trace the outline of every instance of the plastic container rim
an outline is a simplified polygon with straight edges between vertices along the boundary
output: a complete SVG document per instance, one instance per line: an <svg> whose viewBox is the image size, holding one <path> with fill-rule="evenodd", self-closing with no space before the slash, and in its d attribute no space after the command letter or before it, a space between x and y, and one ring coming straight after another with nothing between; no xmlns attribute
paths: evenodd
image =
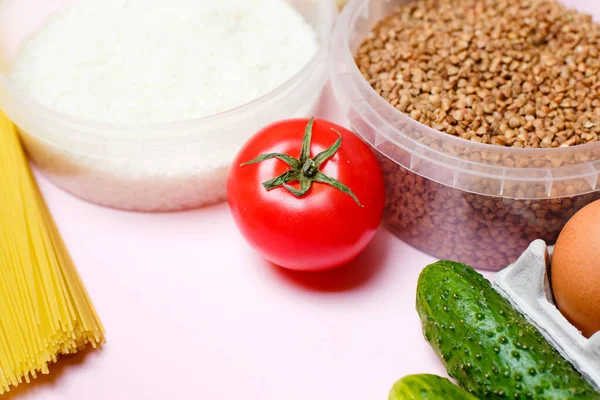
<svg viewBox="0 0 600 400"><path fill-rule="evenodd" d="M53 123L66 128L86 133L85 137L79 136L75 138L69 133L63 133L62 136L84 142L101 141L119 136L119 133L140 130L145 132L145 138L133 138L119 137L119 141L149 144L153 142L178 141L194 142L207 137L204 135L188 131L201 131L203 126L207 126L216 122L229 120L241 114L263 109L264 105L290 88L298 86L320 63L327 62L329 55L329 45L335 25L338 13L334 2L319 1L315 3L315 7L321 7L327 12L329 20L324 39L320 41L318 50L308 62L293 76L274 89L252 101L222 112L198 118L170 122L141 124L129 123L110 123L82 118L63 113L46 106L32 98L16 87L7 76L5 72L0 70L0 91L5 92L10 101L17 103L12 105L2 104L2 108L9 114L8 110L15 107L26 109L28 113L43 121ZM16 0L9 0L0 4L0 15L4 13L6 8ZM159 135L166 131L174 132L167 138ZM36 137L35 133L29 133ZM187 132L182 134L176 132Z"/></svg>
<svg viewBox="0 0 600 400"><path fill-rule="evenodd" d="M346 67L343 73L351 76L352 80L363 90L369 92L378 109L385 109L387 113L394 115L394 119L399 120L404 124L410 124L429 137L444 141L459 148L485 152L489 154L502 152L515 158L537 156L556 156L582 151L600 150L600 142L585 144L571 147L547 148L522 148L506 147L483 143L472 142L434 129L411 118L398 110L379 95L364 78L354 61L354 54L350 51L349 31L368 6L369 0L350 0L340 15L332 37L332 59L330 70L335 96L343 96L335 82L340 72L339 68L340 60L335 56L341 54L344 60L351 59L352 63L341 62ZM420 148L429 154L417 154L420 159L445 168L450 168L459 173L494 179L528 182L547 180L587 179L598 175L599 171L592 164L600 159L596 159L555 167L515 167L504 166L501 159L497 162L491 161L487 163L478 162L454 156L435 149L406 135L373 107L370 111L382 122L389 131L410 143L410 147L398 142L387 131L377 130L377 135L383 137L388 141L414 155L418 153ZM395 160L391 160L414 173L435 181L435 180L401 164ZM465 165L475 165L488 172L464 168ZM357 130L360 135L379 151L378 146ZM581 166L588 166L596 171L580 172ZM587 192L574 194L579 195L597 190L597 184L593 184ZM521 172L537 176L519 176ZM452 186L442 182L437 182L447 186ZM363 113L357 112L363 118ZM499 173L489 173L495 170ZM380 0L386 2L391 0Z"/></svg>

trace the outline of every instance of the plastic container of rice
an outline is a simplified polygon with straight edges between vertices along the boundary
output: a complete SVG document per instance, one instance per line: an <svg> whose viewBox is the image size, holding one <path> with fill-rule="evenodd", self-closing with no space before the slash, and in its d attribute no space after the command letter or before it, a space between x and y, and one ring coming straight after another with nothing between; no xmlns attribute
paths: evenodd
<svg viewBox="0 0 600 400"><path fill-rule="evenodd" d="M251 2L234 2L235 9L222 2L178 0L174 2L151 1L156 5L134 15L143 2L84 0L6 0L0 5L0 106L19 128L29 156L43 173L58 186L81 198L100 205L136 211L167 211L193 208L221 201L226 197L226 178L230 163L238 149L253 133L279 119L310 116L327 78L328 43L337 13L335 2L307 0L260 0L254 9ZM214 77L224 80L228 89L214 92ZM244 73L238 73L232 59L247 62ZM134 75L135 69L124 64L138 61L144 74ZM196 54L193 46L207 47L205 54ZM49 63L70 61L61 70ZM86 67L93 72L94 80L85 80ZM222 61L222 65L206 66L215 58ZM294 32L280 29L283 23L292 26ZM151 104L147 109L136 108L142 101ZM279 29L280 36L268 34L271 28ZM81 31L81 39L73 38L73 30ZM205 25L213 22L216 30L214 34ZM278 77L264 71L284 71ZM281 19L270 28L267 21ZM106 36L93 36L95 30ZM194 82L179 82L190 77ZM158 43L154 49L147 43ZM194 113L204 109L200 117ZM171 57L168 65L162 61Z"/></svg>
<svg viewBox="0 0 600 400"><path fill-rule="evenodd" d="M385 220L389 229L406 242L439 258L456 260L480 269L499 270L514 262L533 240L541 239L550 245L554 243L567 220L581 208L600 197L600 100L592 97L581 101L567 89L561 99L553 98L540 106L533 100L531 115L496 111L507 102L499 86L496 98L487 103L483 100L495 91L495 82L461 81L462 65L480 66L482 52L470 53L471 46L488 46L489 41L478 39L485 27L468 29L460 18L453 18L450 26L434 25L434 18L421 8L433 2L421 2L403 13L396 10L414 3L410 1L350 0L342 13L332 40L331 80L336 98L355 131L373 147L383 168L387 187ZM563 52L565 70L560 69L558 78L565 77L565 83L584 82L573 91L583 88L596 97L600 91L598 52L600 33L597 27L584 33L568 32L576 41L571 52ZM535 90L549 93L541 80L530 88L528 82L515 82L511 70L514 60L501 58L480 69L505 68L506 75L498 78L508 89L536 94ZM448 88L465 94L461 104L444 105L444 88L425 87L436 76L451 83L454 74L459 75ZM453 43L465 48L444 53L444 45L433 50L420 44L443 39L440 32L453 39L452 32L466 37ZM550 33L537 31L534 23L530 31L515 33L498 31L501 36L513 40L550 40ZM600 4L581 0L571 0L564 4L600 18ZM455 55L456 69L451 65L438 74L427 70L427 60L441 65ZM569 14L553 15L547 18L567 18L570 25L577 23L592 24L592 18ZM557 107L573 119L544 121ZM471 127L461 122L476 120L480 115L481 129L471 129L471 140L467 140ZM509 18L513 5L502 0L487 0L502 3ZM415 32L410 43L398 44L411 29ZM442 119L435 120L439 109L449 111ZM477 11L464 11L464 20L468 20ZM390 65L401 65L396 70L383 74ZM489 134L492 129L500 129L504 135ZM583 117L577 113L584 105L588 106ZM415 20L429 18L427 25ZM525 73L517 63L514 70ZM585 137L585 145L575 142ZM489 35L496 35L492 25ZM484 104L479 111L474 104ZM531 60L524 55L520 62ZM536 144L536 148L527 148L530 143ZM552 27L552 20L543 26ZM486 104L491 107L487 115Z"/></svg>

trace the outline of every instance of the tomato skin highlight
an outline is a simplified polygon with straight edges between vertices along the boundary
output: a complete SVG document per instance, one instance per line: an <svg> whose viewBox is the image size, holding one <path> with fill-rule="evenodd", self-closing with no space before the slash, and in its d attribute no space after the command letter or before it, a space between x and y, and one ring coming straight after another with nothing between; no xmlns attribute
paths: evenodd
<svg viewBox="0 0 600 400"><path fill-rule="evenodd" d="M294 119L275 123L261 130L247 142L237 155L232 165L228 181L228 201L237 227L250 245L272 263L288 269L309 271L324 270L339 267L354 259L370 242L379 226L384 210L384 186L382 173L375 157L368 145L347 129L324 120L314 120L311 150L311 158L330 147L339 137L337 132L342 135L342 145L335 155L321 166L320 171L348 186L357 197L363 207L359 206L352 197L329 185L322 183L314 183L308 193L298 198L281 186L268 192L261 184L286 172L290 167L281 160L271 159L255 164L243 166L240 165L266 153L283 153L299 159L304 131L309 119Z"/></svg>

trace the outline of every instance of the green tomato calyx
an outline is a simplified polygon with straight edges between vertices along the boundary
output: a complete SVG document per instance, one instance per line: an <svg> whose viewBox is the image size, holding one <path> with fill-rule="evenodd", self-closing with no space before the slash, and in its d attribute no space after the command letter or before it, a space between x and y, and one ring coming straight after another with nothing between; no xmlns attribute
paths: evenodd
<svg viewBox="0 0 600 400"><path fill-rule="evenodd" d="M311 118L307 125L303 136L301 153L299 159L293 157L289 155L280 153L272 153L264 154L250 161L241 164L242 167L275 158L285 162L290 168L284 173L277 177L263 183L263 187L268 191L282 186L293 195L297 197L304 196L310 189L314 182L324 183L352 197L359 206L363 207L354 193L345 185L337 180L326 175L320 171L321 165L335 155L341 146L342 142L342 137L340 133L331 128L339 136L332 146L317 155L311 159L310 154L314 118ZM297 189L290 185L291 182L300 182L300 189Z"/></svg>

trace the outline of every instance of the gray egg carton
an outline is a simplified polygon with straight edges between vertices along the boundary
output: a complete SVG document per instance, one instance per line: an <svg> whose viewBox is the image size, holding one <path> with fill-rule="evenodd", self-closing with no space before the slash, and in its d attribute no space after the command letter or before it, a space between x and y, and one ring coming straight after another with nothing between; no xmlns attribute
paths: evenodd
<svg viewBox="0 0 600 400"><path fill-rule="evenodd" d="M517 309L523 313L527 318L559 352L566 359L593 385L600 390L600 331L588 339L561 314L555 304L550 284L549 276L550 260L552 250L543 240L535 240L516 262L497 274L495 278L494 287L501 294Z"/></svg>

